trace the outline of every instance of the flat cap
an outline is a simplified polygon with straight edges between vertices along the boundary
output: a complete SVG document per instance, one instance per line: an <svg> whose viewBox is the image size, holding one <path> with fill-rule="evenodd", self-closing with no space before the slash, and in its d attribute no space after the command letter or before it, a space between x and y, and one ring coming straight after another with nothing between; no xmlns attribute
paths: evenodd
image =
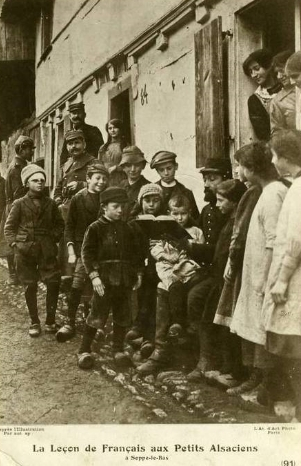
<svg viewBox="0 0 301 466"><path fill-rule="evenodd" d="M142 151L136 146L128 146L123 149L122 153L122 157L121 161L119 165L121 166L127 164L131 164L142 163L146 164L146 160Z"/></svg>
<svg viewBox="0 0 301 466"><path fill-rule="evenodd" d="M160 151L156 153L155 154L152 158L151 162L150 163L150 168L155 168L159 165L166 162L171 162L169 161L175 162L175 160L177 156L175 153L167 151Z"/></svg>
<svg viewBox="0 0 301 466"><path fill-rule="evenodd" d="M96 162L89 165L88 164L87 171L87 175L90 175L94 173L100 173L109 177L109 173L105 166L99 162Z"/></svg>
<svg viewBox="0 0 301 466"><path fill-rule="evenodd" d="M30 163L23 168L21 172L21 176L22 184L25 186L27 182L31 176L37 173L42 173L44 176L46 181L46 173L43 168L33 163Z"/></svg>
<svg viewBox="0 0 301 466"><path fill-rule="evenodd" d="M85 106L83 102L78 102L80 103L71 103L69 106L69 112L76 110L80 110L85 111Z"/></svg>
<svg viewBox="0 0 301 466"><path fill-rule="evenodd" d="M20 135L17 139L15 143L15 147L18 146L32 145L34 148L34 140L28 136Z"/></svg>
<svg viewBox="0 0 301 466"><path fill-rule="evenodd" d="M230 178L232 177L231 168L230 162L226 159L216 158L208 158L205 163L205 166L201 168L200 173L205 174L210 173L214 173L219 174L225 178Z"/></svg>
<svg viewBox="0 0 301 466"><path fill-rule="evenodd" d="M84 134L82 130L67 130L65 134L65 142L70 141L77 138L85 139Z"/></svg>
<svg viewBox="0 0 301 466"><path fill-rule="evenodd" d="M100 194L100 203L104 203L104 204L109 202L124 203L129 202L129 198L128 198L126 190L122 188L113 186L108 188L107 188L103 191Z"/></svg>

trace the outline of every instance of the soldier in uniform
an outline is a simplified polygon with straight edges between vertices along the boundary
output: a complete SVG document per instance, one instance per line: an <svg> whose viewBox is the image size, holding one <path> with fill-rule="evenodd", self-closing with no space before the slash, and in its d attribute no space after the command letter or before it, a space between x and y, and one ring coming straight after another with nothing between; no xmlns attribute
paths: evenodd
<svg viewBox="0 0 301 466"><path fill-rule="evenodd" d="M1 224L1 237L6 219L11 209L12 203L26 194L27 190L22 184L21 175L22 170L33 157L35 148L33 139L27 136L22 135L18 137L15 143L15 150L16 154L8 169L5 185L6 205L6 212L3 216ZM18 284L18 280L16 275L13 250L5 246L3 241L3 255L6 255L7 259L9 275L9 284Z"/></svg>
<svg viewBox="0 0 301 466"><path fill-rule="evenodd" d="M86 177L88 166L95 162L94 156L86 152L86 145L84 135L81 130L68 130L65 135L65 141L67 149L69 155L68 159L63 166L61 170L61 176L54 191L54 199L58 206L66 223L68 214L72 197L79 191L85 187L86 187ZM65 276L71 277L70 266L68 266L68 258L66 246L62 240L59 249L59 254L62 271L62 275Z"/></svg>
<svg viewBox="0 0 301 466"><path fill-rule="evenodd" d="M70 104L69 109L69 116L71 123L71 129L76 130L80 130L83 132L86 143L86 148L87 152L97 158L98 151L100 147L104 144L104 140L100 131L96 126L92 126L85 123L85 116L86 116L84 103L80 102L81 103L76 103ZM60 164L62 167L69 157L69 153L67 148L66 141L64 142L60 157Z"/></svg>

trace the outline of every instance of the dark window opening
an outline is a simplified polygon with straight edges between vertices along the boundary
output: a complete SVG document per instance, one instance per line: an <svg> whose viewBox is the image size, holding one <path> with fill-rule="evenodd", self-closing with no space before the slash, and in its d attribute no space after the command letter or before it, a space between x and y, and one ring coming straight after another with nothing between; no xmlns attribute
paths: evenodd
<svg viewBox="0 0 301 466"><path fill-rule="evenodd" d="M115 97L110 100L110 119L117 118L123 121L125 135L127 143L133 144L132 131L131 126L131 116L130 105L129 88L119 94Z"/></svg>
<svg viewBox="0 0 301 466"><path fill-rule="evenodd" d="M41 54L42 54L47 50L51 43L52 38L53 26L53 0L49 0L46 2L44 2L41 11Z"/></svg>

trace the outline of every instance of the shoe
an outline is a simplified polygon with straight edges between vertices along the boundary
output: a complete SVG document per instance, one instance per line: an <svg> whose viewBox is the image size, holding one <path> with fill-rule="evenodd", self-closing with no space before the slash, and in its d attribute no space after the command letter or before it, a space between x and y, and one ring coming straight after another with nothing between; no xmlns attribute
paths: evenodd
<svg viewBox="0 0 301 466"><path fill-rule="evenodd" d="M228 394L232 396L240 395L241 394L251 391L257 387L260 384L261 380L257 373L256 374L255 372L251 374L250 378L241 384L235 387L231 388L230 388L225 392Z"/></svg>
<svg viewBox="0 0 301 466"><path fill-rule="evenodd" d="M154 349L154 345L150 342L148 341L144 341L141 346L140 351L141 356L145 359L149 358L152 353Z"/></svg>
<svg viewBox="0 0 301 466"><path fill-rule="evenodd" d="M53 334L57 333L60 328L58 324L54 323L55 324L45 324L45 325L44 329L45 333L49 334Z"/></svg>
<svg viewBox="0 0 301 466"><path fill-rule="evenodd" d="M216 370L209 370L211 371L206 371L204 374L206 380L208 381L217 380L218 377L222 375L221 374L220 371Z"/></svg>
<svg viewBox="0 0 301 466"><path fill-rule="evenodd" d="M121 351L122 352L117 352L114 354L114 358L115 364L119 367L127 367L132 364L132 362L129 354Z"/></svg>
<svg viewBox="0 0 301 466"><path fill-rule="evenodd" d="M149 358L146 362L137 367L137 372L141 375L149 375L157 372L163 368L165 364L161 361L150 359Z"/></svg>
<svg viewBox="0 0 301 466"><path fill-rule="evenodd" d="M195 369L187 375L187 380L191 382L199 382L204 379L205 372L210 370L211 368L212 370L212 365L208 359L204 357L201 357Z"/></svg>
<svg viewBox="0 0 301 466"><path fill-rule="evenodd" d="M83 353L81 353L77 355L78 359L78 364L79 368L84 369L84 370L92 368L94 364L94 360L91 354L87 352Z"/></svg>
<svg viewBox="0 0 301 466"><path fill-rule="evenodd" d="M69 340L75 336L75 327L68 324L67 324L60 328L56 334L56 338L58 342L65 342Z"/></svg>
<svg viewBox="0 0 301 466"><path fill-rule="evenodd" d="M227 389L235 387L239 385L239 382L231 375L233 374L226 373L222 373L220 370L220 376L219 374L216 378L216 381L225 388L227 388Z"/></svg>
<svg viewBox="0 0 301 466"><path fill-rule="evenodd" d="M170 326L168 333L168 338L172 340L178 340L178 338L180 338L183 333L183 329L181 325L176 323Z"/></svg>
<svg viewBox="0 0 301 466"><path fill-rule="evenodd" d="M134 340L141 337L141 332L136 328L132 328L132 329L128 331L125 337L125 340L129 341Z"/></svg>
<svg viewBox="0 0 301 466"><path fill-rule="evenodd" d="M35 323L37 324L32 324L29 329L29 335L34 338L39 336L41 333L41 328L40 324L39 324Z"/></svg>

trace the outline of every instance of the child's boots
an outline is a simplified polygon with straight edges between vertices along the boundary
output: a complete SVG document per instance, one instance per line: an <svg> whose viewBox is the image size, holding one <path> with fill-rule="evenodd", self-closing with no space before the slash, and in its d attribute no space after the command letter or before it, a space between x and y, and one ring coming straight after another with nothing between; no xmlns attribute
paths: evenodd
<svg viewBox="0 0 301 466"><path fill-rule="evenodd" d="M125 367L131 365L131 360L130 355L126 352L124 350L124 343L126 331L126 328L114 323L113 326L113 346L114 360L117 366L120 366Z"/></svg>

